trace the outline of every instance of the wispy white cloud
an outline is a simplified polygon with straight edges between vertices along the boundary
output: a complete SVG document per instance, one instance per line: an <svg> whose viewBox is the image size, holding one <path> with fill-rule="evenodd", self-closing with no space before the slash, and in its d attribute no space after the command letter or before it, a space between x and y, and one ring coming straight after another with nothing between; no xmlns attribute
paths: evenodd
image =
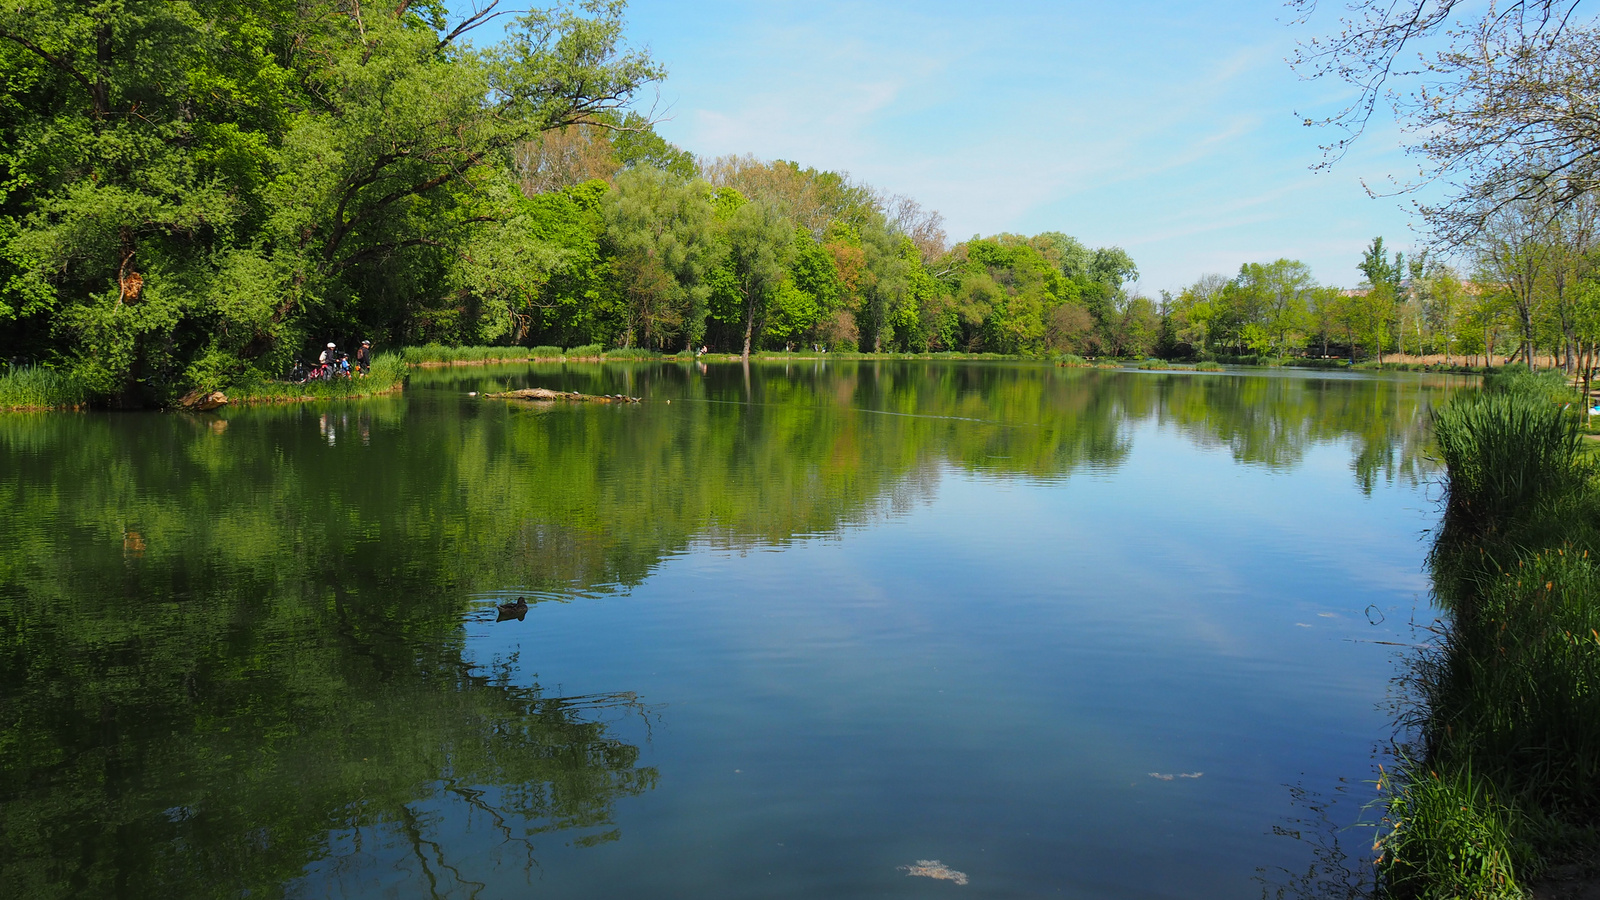
<svg viewBox="0 0 1600 900"><path fill-rule="evenodd" d="M671 3L633 0L635 29L674 70L663 91L675 114L661 131L687 149L706 156L746 153L844 171L889 191L910 194L944 213L952 236L1059 228L1094 243L1134 247L1148 288L1177 288L1207 269L1232 272L1241 261L1299 254L1329 280L1355 262L1343 254L1381 232L1404 242L1406 214L1395 201L1370 201L1358 182L1397 171L1399 135L1382 123L1329 175L1311 175L1323 135L1296 119L1347 102L1348 90L1334 82L1300 80L1283 62L1293 51L1295 32L1277 23L1277 0L1173 6L1142 0L1112 7L1029 1L984 8L950 2Z"/></svg>

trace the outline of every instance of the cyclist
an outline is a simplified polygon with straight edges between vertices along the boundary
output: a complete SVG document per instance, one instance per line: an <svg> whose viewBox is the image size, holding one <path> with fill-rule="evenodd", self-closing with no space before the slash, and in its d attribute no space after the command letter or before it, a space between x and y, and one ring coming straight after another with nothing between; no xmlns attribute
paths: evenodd
<svg viewBox="0 0 1600 900"><path fill-rule="evenodd" d="M360 374L364 375L368 374L370 366L372 352L370 340L363 340L355 356L356 367Z"/></svg>

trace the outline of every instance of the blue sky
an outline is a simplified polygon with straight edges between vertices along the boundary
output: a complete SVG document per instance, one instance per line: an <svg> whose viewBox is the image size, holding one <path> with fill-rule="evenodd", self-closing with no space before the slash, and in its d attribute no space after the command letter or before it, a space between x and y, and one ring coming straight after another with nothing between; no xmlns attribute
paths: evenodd
<svg viewBox="0 0 1600 900"><path fill-rule="evenodd" d="M1406 198L1370 199L1361 181L1379 187L1417 167L1400 150L1400 133L1383 118L1331 172L1312 172L1328 134L1301 122L1333 111L1350 97L1342 83L1301 81L1285 62L1299 40L1334 28L1332 17L1296 27L1278 2L965 3L945 2L765 2L632 0L628 13L630 39L668 65L670 77L640 105L656 104L660 134L699 156L747 153L846 172L879 188L912 196L944 214L952 241L1001 232L1065 231L1092 245L1121 245L1141 267L1141 291L1177 290L1208 271L1233 275L1242 263L1288 257L1306 261L1322 283L1354 285L1360 252L1375 234L1402 249L1416 243Z"/></svg>

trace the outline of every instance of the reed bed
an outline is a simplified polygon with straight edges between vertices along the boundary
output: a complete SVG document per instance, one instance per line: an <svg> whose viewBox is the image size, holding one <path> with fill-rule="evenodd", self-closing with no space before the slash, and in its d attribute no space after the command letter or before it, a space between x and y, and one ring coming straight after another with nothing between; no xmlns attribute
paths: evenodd
<svg viewBox="0 0 1600 900"><path fill-rule="evenodd" d="M1431 645L1414 659L1409 679L1417 705L1408 719L1419 739L1411 757L1381 782L1388 798L1388 832L1380 841L1379 871L1388 895L1403 898L1503 898L1524 897L1527 884L1553 863L1600 864L1600 686L1600 490L1583 448L1579 421L1560 378L1505 372L1486 380L1485 390L1461 393L1433 415L1435 437L1448 473L1444 522L1430 557L1437 599L1448 613Z"/></svg>
<svg viewBox="0 0 1600 900"><path fill-rule="evenodd" d="M89 393L82 383L68 371L40 366L28 366L13 369L0 377L0 409L27 410L70 409L81 408L88 403Z"/></svg>
<svg viewBox="0 0 1600 900"><path fill-rule="evenodd" d="M1543 382L1501 382L1478 392L1464 393L1435 413L1433 424L1436 441L1449 475L1447 494L1447 521L1453 528L1466 528L1469 534L1493 530L1510 518L1525 518L1537 508L1566 498L1587 486L1589 470L1581 460L1582 424L1578 416L1545 393Z"/></svg>

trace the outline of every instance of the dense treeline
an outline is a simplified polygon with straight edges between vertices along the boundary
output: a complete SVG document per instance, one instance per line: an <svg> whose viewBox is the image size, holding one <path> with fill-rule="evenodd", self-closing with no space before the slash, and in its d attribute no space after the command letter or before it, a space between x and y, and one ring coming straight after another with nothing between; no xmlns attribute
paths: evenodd
<svg viewBox="0 0 1600 900"><path fill-rule="evenodd" d="M439 0L368 6L346 0L138 0L89 4L27 0L0 11L0 356L68 370L87 395L137 404L274 375L325 339L386 344L602 344L613 347L752 349L813 344L862 349L1125 352L1152 332L1153 308L1122 291L1136 268L1120 249L1091 250L1065 235L1002 236L947 248L937 214L834 173L737 157L702 162L663 141L626 103L664 69L623 42L623 3L598 1L522 14L499 44L479 48L468 41L495 9L456 21Z"/></svg>

